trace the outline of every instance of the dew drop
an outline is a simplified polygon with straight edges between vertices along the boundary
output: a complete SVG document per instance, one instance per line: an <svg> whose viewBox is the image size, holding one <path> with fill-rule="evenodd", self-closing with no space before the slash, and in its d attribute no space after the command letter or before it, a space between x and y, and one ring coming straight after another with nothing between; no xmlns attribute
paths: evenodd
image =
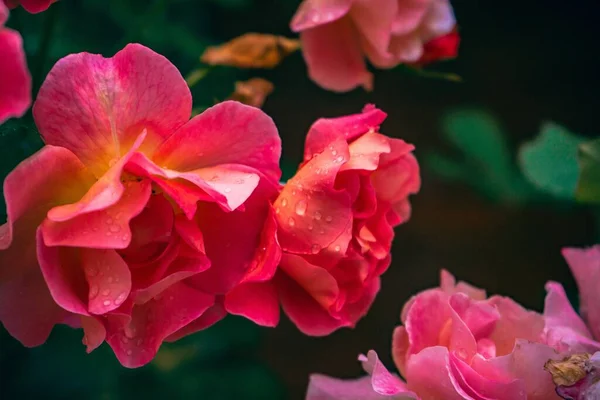
<svg viewBox="0 0 600 400"><path fill-rule="evenodd" d="M126 326L124 330L125 335L127 338L132 339L135 337L136 331L134 327Z"/></svg>
<svg viewBox="0 0 600 400"><path fill-rule="evenodd" d="M115 304L118 305L119 305L125 300L126 296L125 293L121 293L115 300Z"/></svg>
<svg viewBox="0 0 600 400"><path fill-rule="evenodd" d="M228 187L224 189L225 193L229 193L233 190L229 187Z"/></svg>
<svg viewBox="0 0 600 400"><path fill-rule="evenodd" d="M119 220L123 215L123 213L122 212L118 212L115 216L114 218L117 220Z"/></svg>
<svg viewBox="0 0 600 400"><path fill-rule="evenodd" d="M325 219L326 222L332 222L333 219L332 216L327 216Z"/></svg>
<svg viewBox="0 0 600 400"><path fill-rule="evenodd" d="M129 236L128 234L124 234L121 239L123 240L121 241L127 242L125 241L129 240Z"/></svg>
<svg viewBox="0 0 600 400"><path fill-rule="evenodd" d="M322 216L321 212L317 211L314 214L314 219L318 221L321 220Z"/></svg>
<svg viewBox="0 0 600 400"><path fill-rule="evenodd" d="M102 295L104 296L108 296L110 294L110 290L106 289L102 291Z"/></svg>
<svg viewBox="0 0 600 400"><path fill-rule="evenodd" d="M112 235L112 232L111 234L110 230L106 232L105 235L106 236L108 237Z"/></svg>
<svg viewBox="0 0 600 400"><path fill-rule="evenodd" d="M315 228L311 225L308 225L307 229L310 231L311 231Z"/></svg>
<svg viewBox="0 0 600 400"><path fill-rule="evenodd" d="M304 200L300 200L296 205L296 206L295 210L297 215L301 216L305 215L307 208L307 202Z"/></svg>
<svg viewBox="0 0 600 400"><path fill-rule="evenodd" d="M108 283L112 283L114 280L114 278L112 277L108 277L107 280Z"/></svg>
<svg viewBox="0 0 600 400"><path fill-rule="evenodd" d="M334 247L334 251L336 252L340 252L341 248L339 245L337 245Z"/></svg>
<svg viewBox="0 0 600 400"><path fill-rule="evenodd" d="M276 214L279 214L280 213L280 209L278 208L276 208L275 211Z"/></svg>
<svg viewBox="0 0 600 400"><path fill-rule="evenodd" d="M90 298L94 298L98 295L99 291L98 287L94 285L90 287L89 296Z"/></svg>
<svg viewBox="0 0 600 400"><path fill-rule="evenodd" d="M324 234L325 232L322 228L319 232L320 234Z"/></svg>
<svg viewBox="0 0 600 400"><path fill-rule="evenodd" d="M120 232L121 228L119 225L111 225L109 229L111 233L116 233Z"/></svg>
<svg viewBox="0 0 600 400"><path fill-rule="evenodd" d="M467 357L467 353L465 349L463 348L459 348L457 351L457 356L462 359L466 359Z"/></svg>
<svg viewBox="0 0 600 400"><path fill-rule="evenodd" d="M282 199L281 204L282 207L286 207L288 202L287 203L287 199L283 198L285 199Z"/></svg>
<svg viewBox="0 0 600 400"><path fill-rule="evenodd" d="M97 227L93 227L92 230L94 232L98 232L99 230L99 228Z"/></svg>
<svg viewBox="0 0 600 400"><path fill-rule="evenodd" d="M174 300L174 296L170 295L172 296L169 296L169 301L170 301Z"/></svg>
<svg viewBox="0 0 600 400"><path fill-rule="evenodd" d="M98 272L97 268L91 267L87 269L87 274L89 277L93 277L97 276Z"/></svg>
<svg viewBox="0 0 600 400"><path fill-rule="evenodd" d="M335 161L338 163L340 163L344 160L343 156L338 156Z"/></svg>
<svg viewBox="0 0 600 400"><path fill-rule="evenodd" d="M313 244L311 247L311 251L313 254L317 254L319 252L320 248L320 246L316 244Z"/></svg>
<svg viewBox="0 0 600 400"><path fill-rule="evenodd" d="M292 195L296 195L297 194L296 190L292 190Z"/></svg>
<svg viewBox="0 0 600 400"><path fill-rule="evenodd" d="M288 221L289 226L291 226L291 227L295 226L295 221L294 219L290 217Z"/></svg>
<svg viewBox="0 0 600 400"><path fill-rule="evenodd" d="M111 302L110 300L105 300L103 303L104 306L110 306Z"/></svg>
<svg viewBox="0 0 600 400"><path fill-rule="evenodd" d="M122 336L124 337L121 337L121 341L126 344L130 341L129 340L126 336Z"/></svg>
<svg viewBox="0 0 600 400"><path fill-rule="evenodd" d="M105 223L108 225L112 225L113 223L113 219L109 217L109 219L108 217L105 221Z"/></svg>
<svg viewBox="0 0 600 400"><path fill-rule="evenodd" d="M132 350L127 350L127 352L126 352L128 356L131 356L132 354Z"/></svg>
<svg viewBox="0 0 600 400"><path fill-rule="evenodd" d="M337 151L335 150L333 150L332 153L333 156L336 156L337 155Z"/></svg>

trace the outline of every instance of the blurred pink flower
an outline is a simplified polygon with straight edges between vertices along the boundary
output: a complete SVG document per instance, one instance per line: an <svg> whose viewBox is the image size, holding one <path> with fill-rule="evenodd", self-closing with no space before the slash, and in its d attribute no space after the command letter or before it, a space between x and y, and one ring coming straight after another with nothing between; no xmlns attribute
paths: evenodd
<svg viewBox="0 0 600 400"><path fill-rule="evenodd" d="M0 61L0 102L0 124L10 117L19 117L23 115L29 107L31 103L31 77L27 68L25 56L22 43L22 39L19 33L11 29L4 27L9 15L8 10L4 4L0 2Z"/></svg>
<svg viewBox="0 0 600 400"><path fill-rule="evenodd" d="M297 11L291 23L292 30L301 33L302 48L311 79L325 89L342 92L362 86L369 90L373 87L371 74L366 68L365 57L377 68L392 68L402 63L413 64L421 64L441 59L456 57L458 46L458 35L455 30L456 22L449 0L304 0ZM428 43L447 36L446 40L428 48Z"/></svg>
<svg viewBox="0 0 600 400"><path fill-rule="evenodd" d="M31 13L39 13L44 11L48 9L50 5L59 0L3 0L6 5L10 8L14 8L20 5L27 11Z"/></svg>
<svg viewBox="0 0 600 400"><path fill-rule="evenodd" d="M165 58L140 45L131 44L111 58L84 53L66 56L53 67L41 89L32 112L46 146L14 169L4 181L8 220L0 229L0 318L6 329L26 346L42 345L57 322L84 328L84 340L90 352L106 339L123 365L134 368L150 361L163 340L173 340L214 323L225 314L216 300L239 284L255 261L265 219L270 211L270 200L278 193L280 141L274 122L258 109L230 101L216 105L190 120L192 96L179 71Z"/></svg>
<svg viewBox="0 0 600 400"><path fill-rule="evenodd" d="M437 400L467 399L528 400L545 400L558 399L551 377L543 368L547 360L559 357L558 353L543 341L544 319L540 314L526 310L509 298L496 296L486 299L484 292L463 283L456 284L452 276L443 270L440 287L419 293L408 301L402 312L403 325L395 329L393 341L393 355L396 366L406 379L406 383L387 371L374 352L369 352L368 357L361 357L365 369L371 376L370 382L363 379L351 383L367 392L371 388L370 396L360 399L378 399L383 398ZM354 399L349 395L345 397L338 394L344 390L345 384L341 381L314 375L306 398L311 400L340 399Z"/></svg>
<svg viewBox="0 0 600 400"><path fill-rule="evenodd" d="M285 185L273 204L275 223L271 229L276 232L276 241L270 236L265 248L271 246L280 247L282 251L280 266L274 280L253 285L255 298L264 301L259 306L242 301L243 297L237 296L234 313L244 315L264 325L274 325L279 317L278 300L285 312L301 331L310 335L326 335L341 327L352 327L369 309L379 289L381 275L389 266L391 245L394 234L393 227L407 221L410 215L409 195L416 193L420 187L419 165L412 153L414 147L399 139L390 138L379 133L379 127L387 115L373 106L367 106L363 113L332 119L320 119L311 127L306 140L304 161L295 175Z"/></svg>

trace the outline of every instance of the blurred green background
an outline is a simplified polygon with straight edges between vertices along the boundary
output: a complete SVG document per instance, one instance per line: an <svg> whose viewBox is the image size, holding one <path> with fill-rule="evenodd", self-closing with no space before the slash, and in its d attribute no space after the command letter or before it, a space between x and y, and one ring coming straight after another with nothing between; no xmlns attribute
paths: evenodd
<svg viewBox="0 0 600 400"><path fill-rule="evenodd" d="M550 279L563 282L572 296L576 287L560 254L560 247L589 245L599 241L596 207L574 202L577 146L600 132L596 117L600 108L598 62L599 6L588 0L479 2L453 1L463 41L458 60L430 66L431 70L458 73L464 80L460 83L422 77L402 67L376 73L374 93L357 90L343 95L325 92L308 80L301 54L294 54L274 71L245 71L217 67L193 88L194 107L201 109L229 97L235 81L261 75L275 83L275 90L263 109L275 119L283 139L282 168L288 177L301 160L304 136L313 120L357 112L367 103L374 103L390 114L381 131L414 143L422 165L423 189L413 200L413 218L397 230L392 265L384 276L382 290L371 311L354 330L342 330L326 338L305 338L285 317L277 329L260 328L244 320L230 317L208 330L163 347L153 364L131 371L120 366L106 345L86 356L79 332L63 327L56 328L46 346L26 350L2 329L0 333L0 398L67 399L193 398L198 399L301 399L311 371L349 378L361 374L356 355L374 348L391 368L390 341L403 303L417 291L436 285L440 267L493 293L507 294L531 309L542 310L545 282ZM8 25L22 32L36 89L55 61L69 53L85 51L111 56L128 42L139 42L168 57L185 75L201 66L199 57L207 45L220 43L249 31L292 35L287 26L300 0L61 0L44 13L31 15L18 8L11 13ZM0 175L5 176L18 162L42 146L30 116L0 125Z"/></svg>

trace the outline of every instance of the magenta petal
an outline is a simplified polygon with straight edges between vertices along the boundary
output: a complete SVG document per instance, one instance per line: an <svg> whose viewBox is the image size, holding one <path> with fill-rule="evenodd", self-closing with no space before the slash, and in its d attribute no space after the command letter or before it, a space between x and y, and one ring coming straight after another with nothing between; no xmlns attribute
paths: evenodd
<svg viewBox="0 0 600 400"><path fill-rule="evenodd" d="M132 219L142 212L151 195L151 183L147 180L139 182L131 181L124 184L124 191L120 200L115 204L99 211L84 213L63 222L59 222L46 219L42 226L45 244L49 246L62 246L113 249L123 249L129 246L131 239L131 231L129 224Z"/></svg>
<svg viewBox="0 0 600 400"><path fill-rule="evenodd" d="M203 168L214 167L224 164L238 164L247 166L257 170L276 183L280 177L279 160L281 152L281 142L275 125L272 119L259 109L233 101L227 101L213 106L191 120L160 146L152 160L164 168L182 172L198 170Z"/></svg>
<svg viewBox="0 0 600 400"><path fill-rule="evenodd" d="M106 330L103 324L95 317L91 317L81 316L80 318L82 327L84 331L83 343L87 348L86 350L89 354L103 343L106 337Z"/></svg>
<svg viewBox="0 0 600 400"><path fill-rule="evenodd" d="M563 255L567 261L576 280L579 290L581 303L580 310L592 333L597 340L600 340L600 306L600 292L599 288L600 282L600 246L595 246L586 249L566 248L562 250Z"/></svg>
<svg viewBox="0 0 600 400"><path fill-rule="evenodd" d="M131 274L128 266L118 253L113 250L100 250L86 249L81 251L81 261L89 287L89 294L88 309L91 314L105 314L119 307L125 300L128 296L131 289Z"/></svg>
<svg viewBox="0 0 600 400"><path fill-rule="evenodd" d="M134 306L131 319L129 323L117 331L111 330L107 340L122 365L129 368L135 368L146 364L152 360L161 344L165 338L188 324L203 314L214 302L214 297L192 288L182 283L173 285L151 301L139 306Z"/></svg>
<svg viewBox="0 0 600 400"><path fill-rule="evenodd" d="M111 58L87 53L73 54L59 60L50 72L40 90L33 109L35 121L46 143L64 147L72 151L99 176L111 165L111 160L119 157L129 148L144 129L149 132L143 147L144 151L150 151L184 124L190 118L192 101L188 86L175 66L164 57L139 44L130 44Z"/></svg>
<svg viewBox="0 0 600 400"><path fill-rule="evenodd" d="M227 314L223 306L218 302L217 302L212 306L199 317L174 333L168 336L164 341L173 342L193 333L206 329L223 319Z"/></svg>
<svg viewBox="0 0 600 400"><path fill-rule="evenodd" d="M14 2L18 5L19 4L27 11L33 14L42 12L48 9L49 6L57 0L4 0L10 2Z"/></svg>
<svg viewBox="0 0 600 400"><path fill-rule="evenodd" d="M409 389L419 394L420 398L427 399L459 400L470 399L466 396L463 396L464 392L460 390L452 380L449 369L449 354L447 348L440 346L435 346L426 348L418 353L411 356L408 360L406 368L405 376Z"/></svg>
<svg viewBox="0 0 600 400"><path fill-rule="evenodd" d="M307 64L309 77L320 86L326 89L338 92L347 92L361 85L369 91L372 87L373 76L368 70L360 47L358 34L349 19L344 18L334 22L303 31L301 35L303 55Z"/></svg>
<svg viewBox="0 0 600 400"><path fill-rule="evenodd" d="M271 282L266 283L247 283L239 285L230 291L225 298L225 309L230 313L236 315L240 315L262 326L273 327L278 326L280 314L278 296L275 288Z"/></svg>
<svg viewBox="0 0 600 400"><path fill-rule="evenodd" d="M0 64L0 124L10 117L20 117L26 112L31 103L31 77L27 68L25 55L23 49L21 36L15 31L7 28L3 28L4 18L0 17L0 60L3 60ZM0 3L0 14L7 10L4 5Z"/></svg>
<svg viewBox="0 0 600 400"><path fill-rule="evenodd" d="M361 39L365 41L368 45L383 56L388 55L388 49L391 38L392 25L398 12L399 0L355 0L350 14L354 23L361 34Z"/></svg>

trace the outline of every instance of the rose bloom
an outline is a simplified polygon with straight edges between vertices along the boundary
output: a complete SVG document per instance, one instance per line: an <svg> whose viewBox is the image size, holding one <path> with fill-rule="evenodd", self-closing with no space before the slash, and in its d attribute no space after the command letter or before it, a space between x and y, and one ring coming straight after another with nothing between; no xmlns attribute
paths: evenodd
<svg viewBox="0 0 600 400"><path fill-rule="evenodd" d="M300 32L303 53L307 64L310 78L325 89L342 92L362 86L370 91L373 79L366 66L365 57L377 68L392 68L402 63L413 64L422 64L442 59L454 58L458 52L459 37L456 31L456 22L449 0L304 0L297 11L291 23L292 31Z"/></svg>
<svg viewBox="0 0 600 400"><path fill-rule="evenodd" d="M410 215L409 195L418 192L420 185L419 167L412 153L414 147L399 139L390 138L379 133L379 127L386 117L385 112L368 105L362 113L334 119L320 119L311 127L306 140L304 161L296 173L285 185L273 203L275 222L269 229L277 233L264 236L270 239L262 246L266 249L274 247L283 251L275 279L247 287L256 303L253 309L236 307L234 313L246 316L263 325L275 325L279 317L279 301L284 311L303 333L311 335L326 335L341 327L352 327L369 309L380 287L380 277L390 264L390 248L394 234L393 227L407 221Z"/></svg>
<svg viewBox="0 0 600 400"><path fill-rule="evenodd" d="M403 399L444 400L460 399L537 400L559 399L550 375L544 369L544 364L549 360L563 357L553 347L545 342L546 330L545 317L538 313L526 310L509 298L498 296L487 298L485 292L462 282L457 283L449 273L442 271L440 288L426 290L411 298L404 307L401 317L403 324L394 331L392 351L395 364L407 382L389 373L372 350L367 357L361 356L365 370L372 376L352 381L343 381L318 375L312 376L307 399L359 399L363 400L387 398ZM552 308L556 305L556 297L564 295L551 287L546 306ZM546 311L547 315L559 316L555 309ZM362 396L354 396L354 392L361 392Z"/></svg>
<svg viewBox="0 0 600 400"><path fill-rule="evenodd" d="M0 61L0 102L0 123L11 117L19 117L23 115L29 107L31 100L31 77L27 68L25 55L20 34L4 26L8 18L9 13L7 7L2 3L0 3Z"/></svg>
<svg viewBox="0 0 600 400"><path fill-rule="evenodd" d="M10 8L14 8L20 5L27 11L31 13L39 13L48 9L50 5L59 0L3 0L6 5Z"/></svg>
<svg viewBox="0 0 600 400"><path fill-rule="evenodd" d="M67 56L55 65L42 86L33 109L34 119L46 146L16 167L4 181L8 220L0 229L0 319L10 334L29 347L43 344L55 324L62 323L83 328L89 352L106 340L124 366L137 367L151 361L163 340L173 340L210 325L226 315L218 300L242 281L257 279L248 273L258 269L264 253L257 251L265 220L271 211L270 202L278 192L280 141L274 122L260 110L231 101L218 104L190 120L192 101L190 91L180 73L167 59L143 46L132 44L110 58L84 53ZM266 278L275 271L265 271L258 279Z"/></svg>

